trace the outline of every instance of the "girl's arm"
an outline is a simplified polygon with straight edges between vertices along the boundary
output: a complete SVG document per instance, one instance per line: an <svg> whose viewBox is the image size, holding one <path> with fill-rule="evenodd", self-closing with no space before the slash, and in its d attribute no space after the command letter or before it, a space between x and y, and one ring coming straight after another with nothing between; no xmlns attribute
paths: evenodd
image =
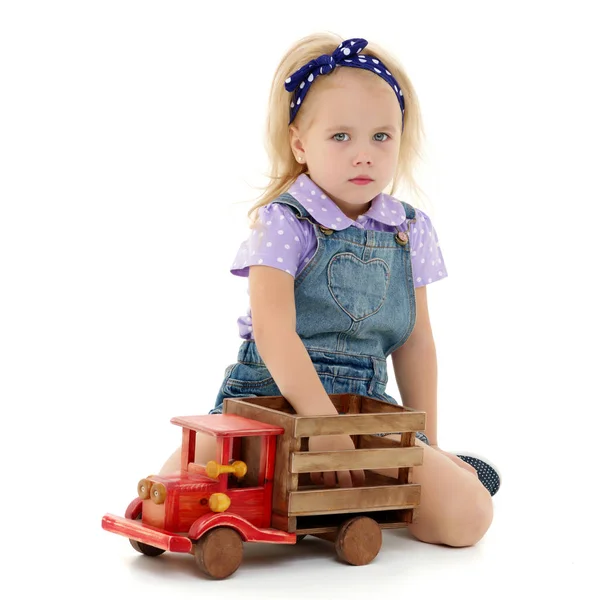
<svg viewBox="0 0 600 600"><path fill-rule="evenodd" d="M296 330L296 315L293 276L279 269L266 266L251 266L249 270L249 287L253 334L258 351L283 396L294 408L297 414L307 416L338 415L337 411L322 384L310 357ZM335 486L336 482L343 487L363 485L365 480L364 470L311 473L313 483ZM349 435L313 436L309 440L309 449L315 452L353 450L354 445Z"/></svg>
<svg viewBox="0 0 600 600"><path fill-rule="evenodd" d="M289 274L279 269L266 266L251 266L249 270L249 289L253 334L258 351L281 392L299 415L338 415L337 411L322 384L305 347L296 331L296 316L294 290L294 278Z"/></svg>
<svg viewBox="0 0 600 600"><path fill-rule="evenodd" d="M426 286L422 286L415 289L417 316L415 326L408 340L392 353L392 361L398 388L400 392L403 405L413 409L426 412L426 425L425 434L432 446L438 446L437 431L437 363L436 350L430 323L427 303Z"/></svg>

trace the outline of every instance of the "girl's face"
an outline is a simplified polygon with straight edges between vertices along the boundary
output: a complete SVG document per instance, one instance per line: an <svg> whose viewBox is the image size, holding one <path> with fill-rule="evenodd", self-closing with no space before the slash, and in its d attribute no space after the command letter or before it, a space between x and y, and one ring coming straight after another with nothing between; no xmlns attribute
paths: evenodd
<svg viewBox="0 0 600 600"><path fill-rule="evenodd" d="M294 125L290 125L290 142L295 156L303 156L310 177L339 207L349 218L354 219L368 210L371 200L385 189L393 177L397 166L400 144L401 122L401 109L395 93L387 83L376 75L351 68L343 68L331 83L310 91L306 99L311 105L302 107L308 110L309 125L303 131ZM361 176L367 176L373 180L361 186L351 180Z"/></svg>

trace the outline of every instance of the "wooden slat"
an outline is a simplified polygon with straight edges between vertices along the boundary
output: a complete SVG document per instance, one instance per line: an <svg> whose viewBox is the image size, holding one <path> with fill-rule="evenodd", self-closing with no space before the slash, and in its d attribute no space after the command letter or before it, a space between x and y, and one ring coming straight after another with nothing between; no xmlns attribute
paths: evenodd
<svg viewBox="0 0 600 600"><path fill-rule="evenodd" d="M399 485L398 479L378 472L374 470L364 469L365 479L364 487L369 487ZM323 489L322 485L313 484L310 479L310 475L306 473L302 473L298 475L299 479L299 485L298 489L302 491L311 490L318 490Z"/></svg>
<svg viewBox="0 0 600 600"><path fill-rule="evenodd" d="M410 467L422 464L423 456L423 448L415 447L402 448L372 449L320 452L301 452L291 454L290 471L294 473L333 471L351 469L368 469L402 467Z"/></svg>
<svg viewBox="0 0 600 600"><path fill-rule="evenodd" d="M300 527L296 532L297 535L308 534L315 535L313 534L330 533L337 533L340 527L336 526L333 526L331 527L320 527L300 529ZM400 522L380 523L380 529L397 529L406 528L409 523L402 521Z"/></svg>
<svg viewBox="0 0 600 600"><path fill-rule="evenodd" d="M361 396L352 394L345 395L347 406L344 412L350 414L359 414L361 411ZM351 439L356 449L357 446L357 436L352 434Z"/></svg>
<svg viewBox="0 0 600 600"><path fill-rule="evenodd" d="M353 414L357 414L361 412L360 408L361 406L361 397L353 394L348 394L348 408L346 412Z"/></svg>
<svg viewBox="0 0 600 600"><path fill-rule="evenodd" d="M412 473L412 468L400 468L398 474L398 479L401 484L408 484L413 482ZM403 448L410 447L415 447L415 438L416 436L414 432L406 432L401 434L401 438L400 442ZM423 448L417 446L421 451L423 454ZM423 464L422 458L419 464L419 466ZM416 466L415 464L410 466Z"/></svg>
<svg viewBox="0 0 600 600"><path fill-rule="evenodd" d="M423 430L425 426L425 412L408 412L406 413L365 414L327 415L312 417L294 417L295 429L293 433L294 437L307 437L319 435L358 434L388 433Z"/></svg>
<svg viewBox="0 0 600 600"><path fill-rule="evenodd" d="M407 485L403 486L392 486L365 488L344 488L324 489L317 491L296 491L290 493L289 514L293 516L356 512L361 511L366 512L387 509L413 508L418 505L420 498L420 485Z"/></svg>
<svg viewBox="0 0 600 600"><path fill-rule="evenodd" d="M336 532L339 530L339 526L327 526L308 528L298 528L296 532L297 535L310 534L312 535L315 534L332 532Z"/></svg>
<svg viewBox="0 0 600 600"><path fill-rule="evenodd" d="M259 406L287 413L294 413L295 411L289 402L282 396L264 396L260 397L249 397L244 400L245 402Z"/></svg>
<svg viewBox="0 0 600 600"><path fill-rule="evenodd" d="M348 393L346 394L335 394L329 396L338 413L360 413L360 404L361 396L354 394Z"/></svg>
<svg viewBox="0 0 600 600"><path fill-rule="evenodd" d="M373 436L358 436L358 448L399 448L416 447L422 450L422 446L416 446L415 441L415 432L405 432L400 435L394 434L383 437ZM417 465L412 465L409 467L401 467L393 476L397 478L399 484L407 484L412 483L412 467Z"/></svg>

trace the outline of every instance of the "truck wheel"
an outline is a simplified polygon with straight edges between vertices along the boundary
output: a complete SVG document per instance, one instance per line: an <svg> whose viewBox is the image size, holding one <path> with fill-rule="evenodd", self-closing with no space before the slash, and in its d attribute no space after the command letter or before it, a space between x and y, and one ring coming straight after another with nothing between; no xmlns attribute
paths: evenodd
<svg viewBox="0 0 600 600"><path fill-rule="evenodd" d="M365 565L371 562L378 554L382 543L382 536L381 529L377 522L368 517L360 516L349 519L342 524L338 532L335 544L337 555L343 560L352 565Z"/></svg>
<svg viewBox="0 0 600 600"><path fill-rule="evenodd" d="M140 542L136 540L130 539L130 543L135 550L147 556L154 557L159 556L165 552L165 550Z"/></svg>
<svg viewBox="0 0 600 600"><path fill-rule="evenodd" d="M204 534L195 544L194 553L197 565L204 574L216 579L223 579L234 573L242 563L243 549L243 543L241 537L234 529L227 527L217 527Z"/></svg>
<svg viewBox="0 0 600 600"><path fill-rule="evenodd" d="M137 541L138 540L129 539L130 543L134 549L138 552L147 556L154 557L162 555L165 551L165 550ZM135 520L141 520L142 517L141 512Z"/></svg>

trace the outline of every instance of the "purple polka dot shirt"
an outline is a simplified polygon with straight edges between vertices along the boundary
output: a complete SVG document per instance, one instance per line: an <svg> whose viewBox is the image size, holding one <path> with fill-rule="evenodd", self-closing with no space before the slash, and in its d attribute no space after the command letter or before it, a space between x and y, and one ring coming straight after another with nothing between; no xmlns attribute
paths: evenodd
<svg viewBox="0 0 600 600"><path fill-rule="evenodd" d="M251 265L264 265L280 269L294 277L300 273L317 250L317 241L312 224L296 218L292 208L285 205L271 203L259 209L257 221L247 240L242 243L233 262L230 273L247 278ZM373 198L369 210L355 221L346 216L336 204L305 174L301 174L287 190L309 213L319 225L336 230L342 230L348 227L356 227L361 229L394 232L407 230L406 215L402 204L392 196L382 193ZM415 206L416 222L410 224L410 236L413 277L416 288L444 278L447 274L436 232L428 216ZM253 339L251 313L249 308L247 314L238 319L239 335L244 339Z"/></svg>

